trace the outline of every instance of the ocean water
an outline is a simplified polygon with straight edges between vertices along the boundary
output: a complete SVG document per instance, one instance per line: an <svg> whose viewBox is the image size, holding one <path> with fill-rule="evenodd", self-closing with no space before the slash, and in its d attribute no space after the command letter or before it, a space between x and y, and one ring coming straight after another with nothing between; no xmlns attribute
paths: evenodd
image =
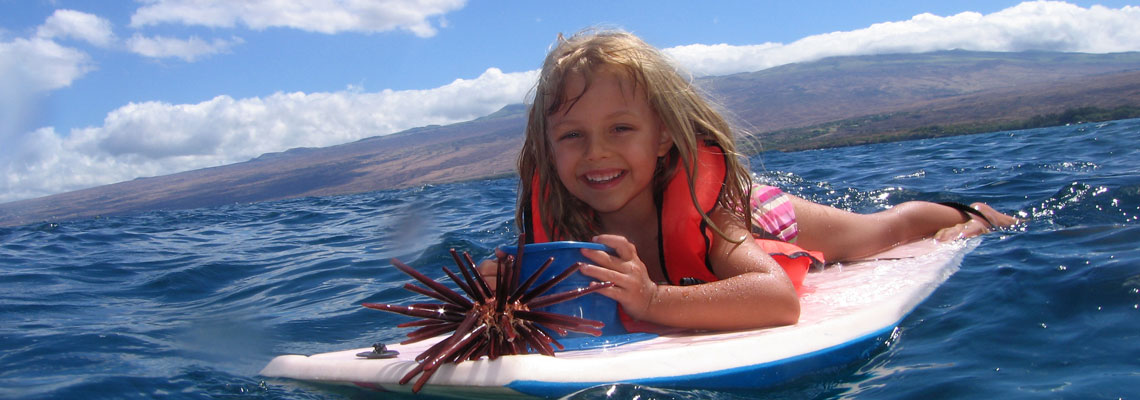
<svg viewBox="0 0 1140 400"><path fill-rule="evenodd" d="M514 242L513 214L515 179L497 179L355 195L291 200L0 228L0 398L276 398L330 399L382 397L380 393L262 378L256 373L276 354L324 352L399 340L406 331L394 328L404 317L362 308L362 302L403 302L416 296L400 288L409 279L387 262L394 256L439 278L438 266L450 263L449 247L486 257L494 247ZM621 385L578 393L579 398L752 398L822 398L889 399L934 398L1136 398L1140 390L1140 119L791 153L766 153L751 160L757 174L799 195L854 211L871 212L906 200L983 201L1028 220L1016 229L987 235L956 273L901 323L899 337L870 359L762 392L704 392Z"/></svg>

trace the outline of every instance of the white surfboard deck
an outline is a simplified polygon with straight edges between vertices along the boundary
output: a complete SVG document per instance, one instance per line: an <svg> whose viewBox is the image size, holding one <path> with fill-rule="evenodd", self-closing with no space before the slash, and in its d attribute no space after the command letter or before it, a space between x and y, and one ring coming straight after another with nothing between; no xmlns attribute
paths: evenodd
<svg viewBox="0 0 1140 400"><path fill-rule="evenodd" d="M617 346L562 352L553 357L534 354L502 357L493 361L485 359L441 366L420 393L464 398L559 397L593 386L615 383L632 383L665 388L724 390L767 388L817 372L847 365L869 357L889 341L899 322L957 269L963 257L977 245L980 239L947 243L926 241L903 245L877 256L882 259L837 265L807 275L801 294L801 318L796 325L736 332L669 335ZM435 339L404 346L396 344L387 348L401 352L396 359L363 359L355 354L371 351L371 347L312 355L283 355L275 358L259 373L266 377L360 386L374 390L410 392L412 386L395 383L415 366L414 357L434 343Z"/></svg>

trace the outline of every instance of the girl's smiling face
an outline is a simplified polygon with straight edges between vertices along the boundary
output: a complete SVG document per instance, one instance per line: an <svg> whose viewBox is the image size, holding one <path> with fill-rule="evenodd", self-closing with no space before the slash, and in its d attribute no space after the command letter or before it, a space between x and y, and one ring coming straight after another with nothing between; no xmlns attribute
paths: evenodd
<svg viewBox="0 0 1140 400"><path fill-rule="evenodd" d="M569 99L563 99L563 107L547 117L547 136L559 179L570 193L602 215L622 211L631 211L626 206L644 207L653 205L652 186L658 158L667 154L672 144L643 92L635 89L631 81L610 69L604 68L594 73L588 87L585 77L580 74L571 74L564 82ZM576 100L572 97L581 94Z"/></svg>

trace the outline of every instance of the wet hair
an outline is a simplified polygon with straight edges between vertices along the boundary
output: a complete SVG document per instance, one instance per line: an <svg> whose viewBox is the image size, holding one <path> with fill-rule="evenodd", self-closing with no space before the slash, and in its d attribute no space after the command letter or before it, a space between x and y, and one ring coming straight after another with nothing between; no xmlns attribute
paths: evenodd
<svg viewBox="0 0 1140 400"><path fill-rule="evenodd" d="M751 183L751 176L737 153L731 126L693 84L691 76L679 70L661 52L630 33L610 30L587 30L566 38L560 35L544 62L529 110L524 142L518 161L520 185L516 220L521 229L525 229L524 210L528 207L531 196L540 188L548 188L540 205L541 223L547 232L557 232L556 237L561 240L588 240L597 234L598 221L587 205L573 196L558 179L546 133L548 117L572 105L588 90L593 76L603 70L616 73L636 90L641 90L674 145L665 157L659 161L653 184L655 198L659 198L673 173L687 173L690 178L690 193L696 204L695 190L692 186L699 141L713 142L726 152L726 180L718 204L740 217L747 228L748 214L747 198ZM587 83L581 93L567 93L566 80L571 75L581 75ZM727 240L738 242L744 238L728 238L703 211L698 210L710 227ZM536 174L538 187L534 186Z"/></svg>

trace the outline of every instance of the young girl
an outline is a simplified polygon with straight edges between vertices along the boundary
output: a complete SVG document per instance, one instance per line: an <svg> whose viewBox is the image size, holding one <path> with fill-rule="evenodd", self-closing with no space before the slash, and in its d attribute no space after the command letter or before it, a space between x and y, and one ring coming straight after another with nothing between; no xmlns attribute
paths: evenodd
<svg viewBox="0 0 1140 400"><path fill-rule="evenodd" d="M788 264L815 260L841 261L872 254L903 243L935 235L942 239L978 235L997 225L1011 225L1015 220L979 203L966 211L933 203L909 202L873 215L860 215L809 202L767 186L753 186L750 174L736 153L731 127L661 53L628 32L590 32L560 39L545 60L535 94L518 163L521 178L517 219L529 242L560 240L594 241L612 247L617 252L582 251L594 264L583 266L580 272L597 280L613 282L614 286L598 292L617 301L632 320L677 328L726 330L793 324L799 319L799 305L796 288L803 272L785 273ZM760 235L781 240L753 240L753 229ZM779 263L769 254L781 254Z"/></svg>

